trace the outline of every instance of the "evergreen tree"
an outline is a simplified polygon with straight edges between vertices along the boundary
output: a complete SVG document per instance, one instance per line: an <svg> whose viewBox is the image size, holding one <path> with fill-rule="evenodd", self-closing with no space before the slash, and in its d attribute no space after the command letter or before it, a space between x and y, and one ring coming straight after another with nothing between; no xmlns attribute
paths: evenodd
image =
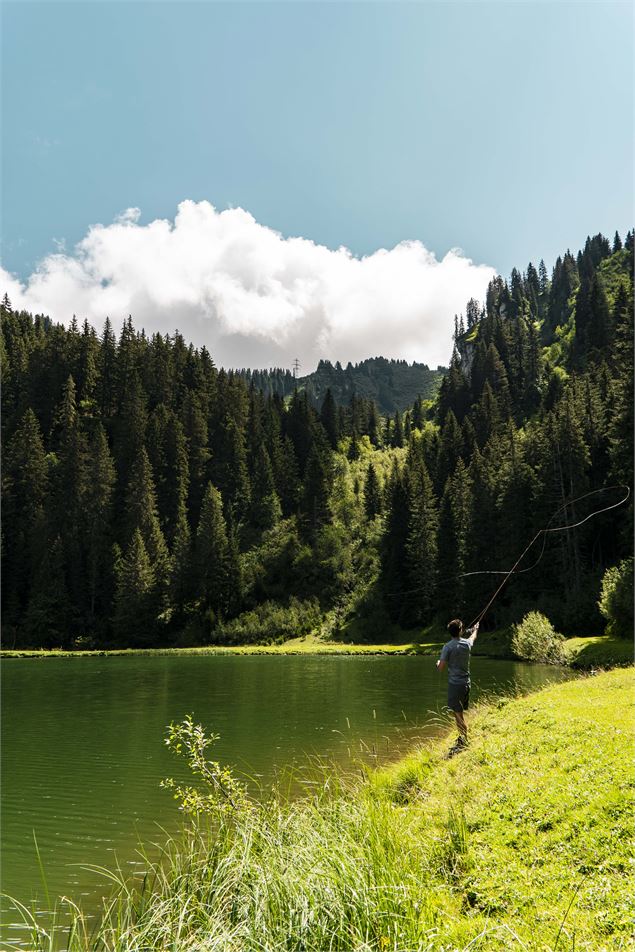
<svg viewBox="0 0 635 952"><path fill-rule="evenodd" d="M404 471L399 469L395 463L386 487L386 526L381 549L381 572L380 577L384 600L389 616L395 621L399 622L403 619L406 611L404 593L407 589L407 581L404 571L407 559L407 546L409 530L409 496Z"/></svg>
<svg viewBox="0 0 635 952"><path fill-rule="evenodd" d="M126 494L124 539L130 540L136 531L139 531L156 580L158 594L165 592L168 570L168 551L159 522L156 501L156 495L152 471L147 452L142 448L133 467Z"/></svg>
<svg viewBox="0 0 635 952"><path fill-rule="evenodd" d="M116 588L114 606L113 630L118 641L126 645L135 646L150 646L155 642L158 607L156 594L157 584L150 558L144 544L142 533L136 528L126 550L125 556L117 561L115 570L116 574Z"/></svg>
<svg viewBox="0 0 635 952"><path fill-rule="evenodd" d="M229 603L229 547L221 494L212 483L208 483L201 509L201 514L195 540L195 567L196 589L201 609L208 614L213 625L218 617L226 616Z"/></svg>
<svg viewBox="0 0 635 952"><path fill-rule="evenodd" d="M372 520L383 511L382 496L379 482L375 468L370 462L367 471L364 489L364 508L367 519Z"/></svg>
<svg viewBox="0 0 635 952"><path fill-rule="evenodd" d="M436 484L438 488L443 487L448 477L453 474L463 450L463 437L454 413L449 410L441 432L436 467Z"/></svg>
<svg viewBox="0 0 635 952"><path fill-rule="evenodd" d="M27 610L24 617L24 638L27 645L49 648L68 648L71 644L71 632L73 621L73 611L66 584L63 548L62 542L58 535L50 549L41 559L35 574Z"/></svg>
<svg viewBox="0 0 635 952"><path fill-rule="evenodd" d="M469 544L471 534L472 498L472 480L462 461L459 459L454 475L449 478L446 484L441 504L439 520L439 547L438 562L440 603L449 615L455 617L463 617L468 607L466 599L466 580L462 575L469 570L468 562L470 553Z"/></svg>
<svg viewBox="0 0 635 952"><path fill-rule="evenodd" d="M339 438L339 431L337 410L330 386L326 392L320 413L320 420L326 432L330 445L333 450L337 449Z"/></svg>
<svg viewBox="0 0 635 952"><path fill-rule="evenodd" d="M266 448L262 442L257 451L253 469L251 489L250 522L260 532L270 529L281 518L281 508L279 499L276 492L271 462Z"/></svg>
<svg viewBox="0 0 635 952"><path fill-rule="evenodd" d="M171 609L173 620L177 625L182 624L188 604L194 599L193 577L194 573L191 530L184 512L179 517L175 529L170 562L169 589L169 604Z"/></svg>
<svg viewBox="0 0 635 952"><path fill-rule="evenodd" d="M394 419L394 426L392 430L392 446L398 448L403 446L403 442L404 436L401 415L397 410Z"/></svg>
<svg viewBox="0 0 635 952"><path fill-rule="evenodd" d="M99 423L93 434L89 449L82 498L82 525L86 546L86 562L88 601L88 620L91 630L107 616L109 607L112 539L111 534L112 502L115 479L115 469L103 427Z"/></svg>
<svg viewBox="0 0 635 952"><path fill-rule="evenodd" d="M410 512L406 545L407 562L405 567L410 593L407 599L407 622L418 624L429 622L435 613L435 605L437 566L437 541L438 519L437 505L433 490L432 482L423 464L409 470L408 487Z"/></svg>
<svg viewBox="0 0 635 952"><path fill-rule="evenodd" d="M3 609L5 625L19 622L37 569L46 553L46 513L48 498L48 468L40 427L33 411L28 409L5 449L2 472L3 560Z"/></svg>
<svg viewBox="0 0 635 952"><path fill-rule="evenodd" d="M301 512L304 526L309 538L314 538L319 529L329 521L330 517L329 467L327 458L313 444L307 463L301 505Z"/></svg>

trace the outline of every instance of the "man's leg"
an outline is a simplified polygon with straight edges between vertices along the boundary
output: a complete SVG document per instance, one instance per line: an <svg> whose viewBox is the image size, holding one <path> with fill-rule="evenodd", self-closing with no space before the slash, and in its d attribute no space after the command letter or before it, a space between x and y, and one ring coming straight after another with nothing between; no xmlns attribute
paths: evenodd
<svg viewBox="0 0 635 952"><path fill-rule="evenodd" d="M457 727L459 732L459 736L466 745L467 743L467 726L464 717L463 711L453 711Z"/></svg>

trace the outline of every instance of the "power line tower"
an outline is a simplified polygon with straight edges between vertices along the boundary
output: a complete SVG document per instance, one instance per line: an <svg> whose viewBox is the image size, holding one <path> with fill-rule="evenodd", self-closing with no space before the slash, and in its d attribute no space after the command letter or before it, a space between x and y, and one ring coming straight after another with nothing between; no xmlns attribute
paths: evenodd
<svg viewBox="0 0 635 952"><path fill-rule="evenodd" d="M300 362L298 358L296 357L293 362L293 376L294 380L297 380L300 368Z"/></svg>

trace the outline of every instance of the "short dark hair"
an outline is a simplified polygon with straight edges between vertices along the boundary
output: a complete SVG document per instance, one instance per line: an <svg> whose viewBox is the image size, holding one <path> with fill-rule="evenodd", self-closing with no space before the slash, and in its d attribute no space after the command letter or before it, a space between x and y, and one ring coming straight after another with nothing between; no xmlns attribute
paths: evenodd
<svg viewBox="0 0 635 952"><path fill-rule="evenodd" d="M460 637L463 632L463 622L459 619L453 619L448 623L447 628L452 637Z"/></svg>

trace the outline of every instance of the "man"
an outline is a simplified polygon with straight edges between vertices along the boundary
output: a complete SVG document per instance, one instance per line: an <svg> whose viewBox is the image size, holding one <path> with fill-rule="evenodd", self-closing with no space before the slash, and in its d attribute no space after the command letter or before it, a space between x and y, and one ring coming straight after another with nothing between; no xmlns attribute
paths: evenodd
<svg viewBox="0 0 635 952"><path fill-rule="evenodd" d="M479 623L466 631L467 637L463 637L463 622L455 618L446 626L452 638L443 647L436 667L440 672L448 667L448 706L453 712L460 735L448 754L452 756L467 747L467 727L464 717L464 711L468 710L470 689L470 653L477 636Z"/></svg>

